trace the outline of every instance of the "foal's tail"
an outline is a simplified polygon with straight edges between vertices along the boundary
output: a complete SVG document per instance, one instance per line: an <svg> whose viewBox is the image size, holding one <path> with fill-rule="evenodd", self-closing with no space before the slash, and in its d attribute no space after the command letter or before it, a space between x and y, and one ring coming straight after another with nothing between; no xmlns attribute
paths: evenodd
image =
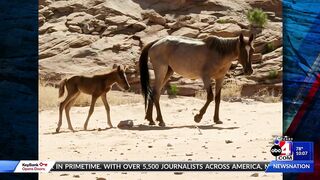
<svg viewBox="0 0 320 180"><path fill-rule="evenodd" d="M157 40L148 44L144 47L140 56L139 62L140 76L140 80L142 93L144 97L145 103L145 107L146 109L148 99L151 98L151 93L150 80L148 66L148 52L152 45L156 43L159 40Z"/></svg>
<svg viewBox="0 0 320 180"><path fill-rule="evenodd" d="M68 78L64 79L60 82L59 87L59 98L63 96L64 95L65 87L67 79Z"/></svg>

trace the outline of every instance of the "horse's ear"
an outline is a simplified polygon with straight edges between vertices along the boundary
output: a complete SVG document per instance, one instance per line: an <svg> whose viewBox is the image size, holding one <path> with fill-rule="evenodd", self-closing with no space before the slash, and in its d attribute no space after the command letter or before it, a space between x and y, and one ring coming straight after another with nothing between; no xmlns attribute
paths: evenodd
<svg viewBox="0 0 320 180"><path fill-rule="evenodd" d="M255 35L251 34L249 39L249 43L251 43L253 41L254 37L254 36Z"/></svg>
<svg viewBox="0 0 320 180"><path fill-rule="evenodd" d="M117 70L118 71L122 70L121 69L121 65L118 65Z"/></svg>
<svg viewBox="0 0 320 180"><path fill-rule="evenodd" d="M113 69L114 69L118 67L118 65L117 64L113 64L112 70Z"/></svg>
<svg viewBox="0 0 320 180"><path fill-rule="evenodd" d="M239 35L240 44L241 42L241 45L244 41L244 37L242 33Z"/></svg>

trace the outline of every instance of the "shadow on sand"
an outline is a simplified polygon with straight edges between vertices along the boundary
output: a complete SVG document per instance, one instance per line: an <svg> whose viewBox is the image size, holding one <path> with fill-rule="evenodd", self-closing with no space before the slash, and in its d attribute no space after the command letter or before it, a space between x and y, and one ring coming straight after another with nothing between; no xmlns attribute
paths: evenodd
<svg viewBox="0 0 320 180"><path fill-rule="evenodd" d="M51 135L49 134L53 135L55 134L70 133L82 132L91 131L105 131L110 129L114 129L112 128L105 128L103 129L99 128L97 129L93 129L85 130L81 129L83 130L77 130L73 131L69 130L62 130L59 132L54 132L42 133L45 135Z"/></svg>
<svg viewBox="0 0 320 180"><path fill-rule="evenodd" d="M174 129L187 128L194 129L199 128L201 130L215 129L218 130L231 130L240 128L238 127L217 127L214 125L198 125L200 126L192 125L174 126L168 126L164 127L156 126L143 125L139 124L141 125L133 126L134 127L123 129L125 130L142 131L159 130L167 130Z"/></svg>
<svg viewBox="0 0 320 180"><path fill-rule="evenodd" d="M200 126L192 125L174 126L165 126L167 127L154 126L139 124L141 125L137 125L130 128L118 128L122 130L140 131L144 131L161 130L167 130L174 129L187 128L194 129L198 128L201 130L207 130L211 129L222 130L231 130L240 128L238 127L216 127L215 124L211 125L198 125ZM52 134L52 135L56 134L67 133L74 133L88 131L106 131L110 129L116 129L114 128L103 128L105 129L97 128L99 129L80 130L76 130L73 132L69 130L66 130L58 132L59 133L55 132L44 133L44 135L48 135Z"/></svg>

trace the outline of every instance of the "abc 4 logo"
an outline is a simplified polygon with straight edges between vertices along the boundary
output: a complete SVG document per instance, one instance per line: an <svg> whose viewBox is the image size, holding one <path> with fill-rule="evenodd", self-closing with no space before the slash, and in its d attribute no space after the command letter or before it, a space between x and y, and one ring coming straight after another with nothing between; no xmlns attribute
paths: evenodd
<svg viewBox="0 0 320 180"><path fill-rule="evenodd" d="M282 161L288 161L293 160L293 155L292 142L290 141L280 141L280 142L276 144L272 147L270 151L273 156L277 157L277 160Z"/></svg>

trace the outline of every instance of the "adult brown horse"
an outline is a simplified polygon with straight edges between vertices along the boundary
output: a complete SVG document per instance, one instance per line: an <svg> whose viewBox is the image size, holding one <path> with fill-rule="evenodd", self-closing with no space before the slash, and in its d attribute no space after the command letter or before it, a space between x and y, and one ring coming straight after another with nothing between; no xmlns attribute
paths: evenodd
<svg viewBox="0 0 320 180"><path fill-rule="evenodd" d="M184 37L170 36L157 40L148 44L143 49L139 61L141 86L145 101L145 108L147 107L145 119L149 120L149 125L153 125L155 124L152 118L153 104L155 105L157 112L157 116L156 120L159 121L159 126L165 126L162 116L159 102L161 90L174 72L179 74L186 78L195 79L201 78L204 83L204 87L207 92L207 100L205 104L194 118L195 122L200 122L208 106L213 99L214 98L211 85L211 80L215 78L215 105L214 122L218 124L222 123L219 119L219 111L221 92L224 77L230 68L232 61L237 59L243 67L245 75L251 75L253 71L251 64L251 57L254 50L252 44L254 38L252 34L248 39L241 34L239 37L233 38L223 38L214 36L201 40ZM149 80L148 62L149 58L154 70L155 76L155 82L153 88L150 87Z"/></svg>

